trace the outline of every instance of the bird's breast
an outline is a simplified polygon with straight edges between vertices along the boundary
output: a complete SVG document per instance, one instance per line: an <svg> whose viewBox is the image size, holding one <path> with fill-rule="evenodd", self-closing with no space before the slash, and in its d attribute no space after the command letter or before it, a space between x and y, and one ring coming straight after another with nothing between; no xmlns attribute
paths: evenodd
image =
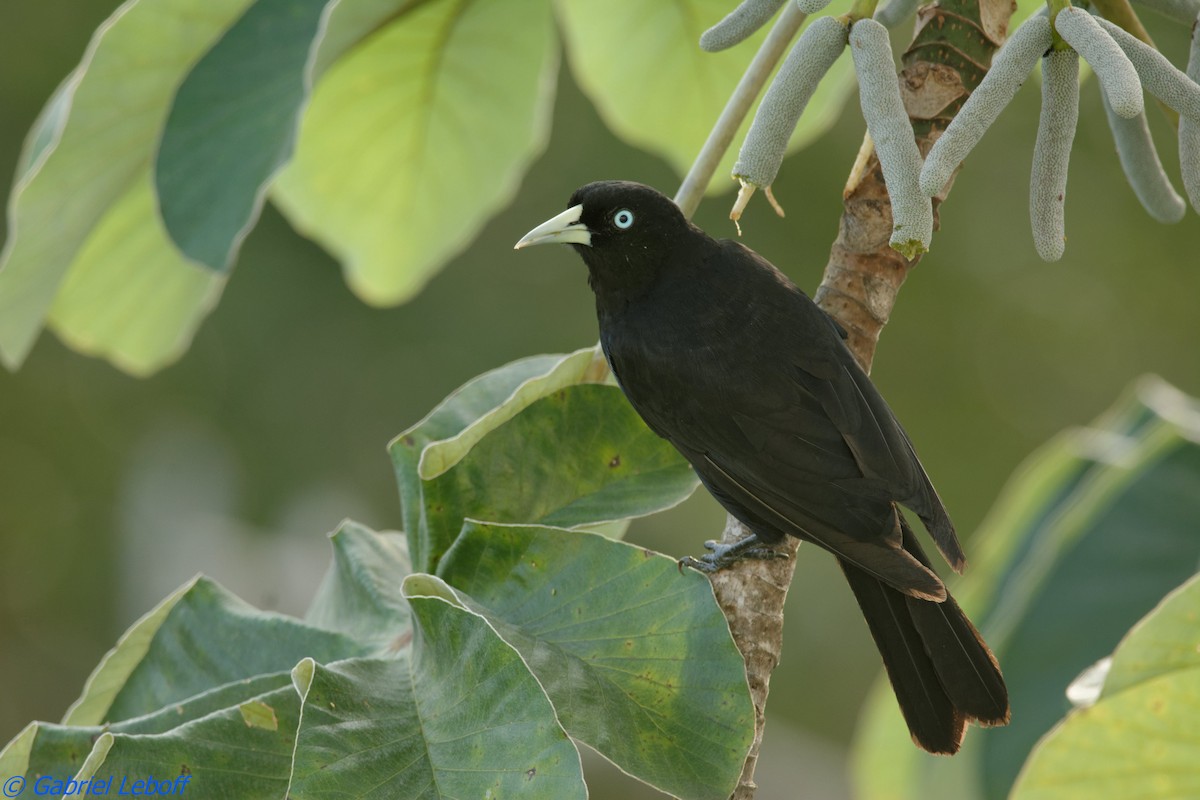
<svg viewBox="0 0 1200 800"><path fill-rule="evenodd" d="M737 402L737 393L746 390L747 353L761 352L761 344L756 341L751 320L716 300L672 297L645 303L635 302L600 315L601 344L613 371L630 402L657 433L672 439L709 403Z"/></svg>

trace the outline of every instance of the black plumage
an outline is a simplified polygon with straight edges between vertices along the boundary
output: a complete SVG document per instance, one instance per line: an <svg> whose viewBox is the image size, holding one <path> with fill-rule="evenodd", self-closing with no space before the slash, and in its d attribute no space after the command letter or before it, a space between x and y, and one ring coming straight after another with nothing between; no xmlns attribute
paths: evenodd
<svg viewBox="0 0 1200 800"><path fill-rule="evenodd" d="M1006 723L1009 715L1007 692L994 657L933 570L897 504L916 512L949 564L958 572L966 564L953 525L901 425L846 346L842 329L773 265L736 241L713 239L689 222L669 198L644 185L612 181L588 184L574 193L565 212L531 231L517 247L548 242L572 243L588 267L605 355L629 401L652 430L672 443L695 469L705 487L766 546L790 535L818 545L836 555L875 639L914 741L931 752L954 753L959 747L968 719L987 725ZM737 547L689 562L706 569L719 568L747 548Z"/></svg>

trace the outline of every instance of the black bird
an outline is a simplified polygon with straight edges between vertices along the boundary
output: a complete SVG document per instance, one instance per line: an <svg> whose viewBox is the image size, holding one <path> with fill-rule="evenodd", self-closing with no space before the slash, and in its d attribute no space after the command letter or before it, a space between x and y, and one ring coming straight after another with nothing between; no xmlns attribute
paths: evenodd
<svg viewBox="0 0 1200 800"><path fill-rule="evenodd" d="M714 240L688 221L671 200L648 186L609 180L585 185L572 195L567 210L530 231L515 248L547 243L570 243L585 261L595 298L603 351L625 395L650 428L677 448L720 504L754 533L733 546L708 545L713 552L687 562L711 571L746 555L769 556L769 546L793 535L836 555L874 637L914 741L929 752L956 753L970 719L984 725L1006 724L1009 717L1007 690L993 654L937 576L897 504L915 511L950 565L959 572L966 563L952 523L902 427L844 342L845 332L772 264L735 240Z"/></svg>

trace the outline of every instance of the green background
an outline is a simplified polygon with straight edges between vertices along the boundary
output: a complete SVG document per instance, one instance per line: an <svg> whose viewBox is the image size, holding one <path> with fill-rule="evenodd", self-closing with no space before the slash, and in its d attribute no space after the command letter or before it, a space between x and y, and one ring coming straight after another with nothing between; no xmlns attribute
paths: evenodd
<svg viewBox="0 0 1200 800"><path fill-rule="evenodd" d="M606 129L563 67L549 151L533 166L517 199L409 305L387 310L370 309L351 296L334 261L293 233L270 207L247 241L221 302L182 361L147 380L132 379L99 361L76 355L45 333L21 372L0 374L0 739L7 740L31 719L57 720L118 634L168 592L201 569L256 605L292 612L303 610L328 562L327 532L348 515L376 528L399 528L401 517L385 443L473 375L527 354L570 351L595 341L595 320L582 266L566 249L510 250L519 235L562 208L573 187L589 180L622 176L673 191L679 180L662 161L620 143ZM933 251L911 275L877 353L874 377L904 422L967 542L1007 477L1036 445L1064 427L1086 424L1136 375L1154 371L1191 394L1200 394L1200 367L1193 348L1200 326L1200 221L1192 210L1179 226L1158 226L1145 215L1121 175L1093 82L1085 87L1068 193L1066 257L1056 265L1040 262L1033 249L1027 214L1028 174L1039 99L1032 81L971 156L945 208ZM759 798L790 797L794 786L807 786L811 796L837 797L839 763L879 660L832 560L805 548L789 600L784 657L773 684ZM6 0L0 7L0 175L11 176L23 136L52 89L79 60L90 34L118 3L105 0ZM837 228L842 187L864 128L852 101L830 134L786 162L774 190L790 215L779 221L757 200L743 220L744 240L812 291ZM724 515L702 492L678 509L633 524L629 539L676 556L694 552L720 529ZM732 235L727 194L703 204L696 221L713 235ZM1179 64L1186 46L1184 29L1147 19L1163 50ZM1175 151L1161 114L1150 111L1165 165L1176 176ZM611 769L593 797L633 796Z"/></svg>

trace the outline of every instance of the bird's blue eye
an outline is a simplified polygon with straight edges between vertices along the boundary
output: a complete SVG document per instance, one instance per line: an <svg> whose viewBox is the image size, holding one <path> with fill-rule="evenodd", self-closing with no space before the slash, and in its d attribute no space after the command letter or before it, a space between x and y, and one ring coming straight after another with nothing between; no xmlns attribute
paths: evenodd
<svg viewBox="0 0 1200 800"><path fill-rule="evenodd" d="M628 229L633 225L634 219L633 213L627 209L621 209L614 214L613 221L617 228L622 229Z"/></svg>

